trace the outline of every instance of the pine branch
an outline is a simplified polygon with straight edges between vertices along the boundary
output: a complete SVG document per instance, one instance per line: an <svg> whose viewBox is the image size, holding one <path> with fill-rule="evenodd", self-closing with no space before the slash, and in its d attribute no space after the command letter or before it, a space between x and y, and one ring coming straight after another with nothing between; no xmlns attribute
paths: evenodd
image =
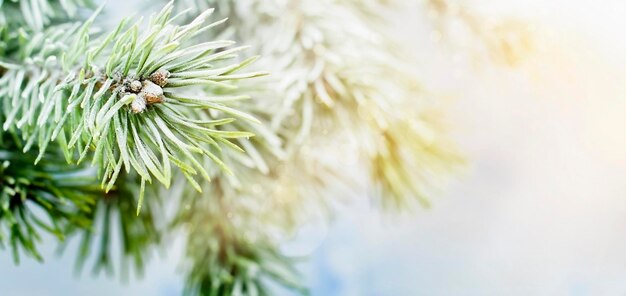
<svg viewBox="0 0 626 296"><path fill-rule="evenodd" d="M260 72L237 73L254 60L249 59L239 63L230 62L243 47L233 47L230 41L213 41L196 44L190 43L192 38L224 22L206 23L211 11L206 11L185 26L172 25L171 2L144 27L138 22L131 24L125 19L113 32L94 39L89 29L94 17L81 26L73 25L54 26L42 34L23 32L27 41L12 61L5 61L2 65L6 70L0 82L3 89L0 93L6 114L5 129L20 128L28 149L38 139L41 157L51 139L58 142L69 160L76 160L80 163L87 158L89 152L93 152L92 163L98 165L105 191L112 188L122 168L129 172L133 170L141 176L142 182L151 182L156 179L168 187L172 178L171 165L177 166L196 189L200 188L193 176L200 175L206 179L210 178L206 169L210 161L229 173L219 156L223 148L241 150L231 143L232 139L254 136L250 132L225 130L236 118L256 122L255 118L228 106L234 102L249 98L244 95L221 95L222 91L236 88L235 81L264 75ZM198 95L200 87L211 95Z"/></svg>
<svg viewBox="0 0 626 296"><path fill-rule="evenodd" d="M274 202L274 198L266 198L273 193L262 194L258 191L275 182L272 174L277 162L284 157L281 139L265 124L272 115L272 111L265 108L261 109L251 104L243 104L236 107L261 120L264 124L257 124L247 121L235 121L230 128L238 130L249 130L258 135L251 139L241 138L235 140L235 144L245 149L247 153L243 155L235 150L224 150L222 156L224 163L238 173L234 175L225 174L221 171L213 171L211 175L212 181L203 180L198 184L203 188L201 193L188 190L176 191L180 186L173 187L169 194L169 199L177 200L181 206L173 225L177 229L184 230L187 236L187 244L186 249L187 263L185 295L231 295L239 293L243 295L272 295L271 286L278 285L304 292L294 268L292 260L280 254L278 248L269 237L270 233L282 232L287 225L295 226L294 219L290 220L296 212L279 210ZM253 93L258 91L256 83L242 85L244 90Z"/></svg>
<svg viewBox="0 0 626 296"><path fill-rule="evenodd" d="M162 210L161 197L166 195L155 186L147 187L147 193L152 197L144 203L144 207L140 216L136 217L136 208L140 191L139 180L138 176L124 175L119 178L114 189L100 198L97 203L96 208L89 217L95 227L77 233L80 237L80 245L76 264L78 273L88 264L93 265L92 273L97 274L103 271L110 276L114 274L115 269L115 262L118 257L113 251L118 249L115 244L117 242L121 251L121 264L118 268L122 279L127 279L130 270L134 270L138 276L142 276L148 261L153 252L161 242L166 226L166 222L157 223L166 220ZM87 263L91 259L93 263Z"/></svg>
<svg viewBox="0 0 626 296"><path fill-rule="evenodd" d="M89 0L52 0L48 1L36 0L6 0L0 2L0 27L10 26L14 28L21 27L25 25L35 30L42 30L48 25L52 23L64 22L75 17L81 7L93 7L93 3Z"/></svg>
<svg viewBox="0 0 626 296"><path fill-rule="evenodd" d="M447 138L440 136L445 132L439 119L432 115L437 113L430 109L427 113L411 113L411 119L404 118L392 121L387 129L373 141L376 148L370 154L372 179L377 180L375 184L378 196L387 197L378 199L383 208L400 211L413 205L404 198L408 196L415 197L421 206L430 207L430 198L442 186L455 167L461 165L464 161L452 147L454 147Z"/></svg>
<svg viewBox="0 0 626 296"><path fill-rule="evenodd" d="M231 18L237 25L237 38L251 44L264 58L256 66L270 71L278 79L266 81L274 92L258 100L275 111L270 125L285 141L286 149L293 158L284 161L288 165L301 154L302 148L315 142L310 139L330 138L330 133L336 132L350 138L350 142L365 161L365 167L371 171L371 180L381 191L376 197L384 204L396 203L400 208L409 205L416 200L425 205L426 195L430 190L428 181L420 181L434 171L446 174L461 162L447 141L438 141L444 131L415 115L427 111L432 99L425 97L413 72L406 67L406 61L396 55L395 44L370 22L371 7L382 5L385 1L368 1L366 6L359 6L352 0L294 1L234 1L224 0L219 3L230 8ZM436 134L436 142L422 141L424 129ZM421 130L409 130L403 135L403 122L411 126L427 126ZM314 152L306 156L322 160L327 154ZM326 200L309 193L302 196L301 200L311 199ZM343 185L332 182L332 178L325 186L337 187Z"/></svg>
<svg viewBox="0 0 626 296"><path fill-rule="evenodd" d="M42 240L41 232L50 234L62 241L70 234L79 229L90 229L92 221L90 217L100 192L97 180L93 171L82 167L69 167L59 158L60 154L57 150L47 153L45 158L38 166L32 165L37 155L33 153L23 154L12 138L3 133L0 144L0 246L5 247L9 243L15 261L19 263L19 253L21 252L40 261L43 260L36 245Z"/></svg>
<svg viewBox="0 0 626 296"><path fill-rule="evenodd" d="M267 284L269 280L302 294L306 294L298 274L293 266L294 260L279 253L277 245L273 244L256 219L250 219L249 213L241 212L240 201L227 199L218 181L214 181L208 190L212 190L211 198L194 198L188 199L187 210L181 210L175 225L185 225L188 231L187 248L187 256L190 267L186 277L185 295L270 295L274 294Z"/></svg>

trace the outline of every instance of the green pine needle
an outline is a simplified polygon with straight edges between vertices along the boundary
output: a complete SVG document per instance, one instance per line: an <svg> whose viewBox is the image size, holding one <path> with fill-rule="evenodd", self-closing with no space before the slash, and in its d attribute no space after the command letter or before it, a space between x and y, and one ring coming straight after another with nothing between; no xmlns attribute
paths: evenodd
<svg viewBox="0 0 626 296"><path fill-rule="evenodd" d="M82 167L67 167L57 151L46 153L46 158L38 166L33 165L36 153L22 153L20 148L8 134L1 134L0 142L0 247L4 247L9 244L13 252L15 261L19 263L19 256L21 252L40 261L43 260L36 245L42 240L41 233L47 233L62 241L77 229L90 229L91 221L90 217L100 193L97 180L93 171Z"/></svg>
<svg viewBox="0 0 626 296"><path fill-rule="evenodd" d="M244 47L234 47L231 41L212 41L195 44L194 37L223 22L206 22L213 10L207 10L189 23L181 26L172 24L172 2L161 11L151 18L147 25L126 20L108 35L94 36L89 29L97 13L82 25L70 24L53 26L42 32L21 32L8 35L7 42L19 44L17 51L10 55L11 59L3 62L5 73L0 79L0 98L6 120L2 123L4 129L18 128L22 133L26 151L37 142L42 156L50 142L63 137L69 139L62 151L78 164L90 157L98 168L105 189L111 188L121 170L137 172L143 181L151 183L155 179L168 187L172 178L172 165L179 167L184 175L191 179L197 175L210 180L205 161L211 161L226 172L230 171L219 157L223 148L232 149L232 139L252 137L251 132L226 129L230 124L221 120L239 119L257 122L255 118L230 106L234 103L233 98L245 98L245 96L222 96L223 91L236 89L236 81L265 75L261 72L238 73L252 61L231 62Z"/></svg>
<svg viewBox="0 0 626 296"><path fill-rule="evenodd" d="M81 7L93 7L92 1L88 0L50 0L46 1L34 0L4 0L0 2L0 26L21 26L25 25L34 30L41 30L46 26L53 22L65 21L76 16L78 11Z"/></svg>

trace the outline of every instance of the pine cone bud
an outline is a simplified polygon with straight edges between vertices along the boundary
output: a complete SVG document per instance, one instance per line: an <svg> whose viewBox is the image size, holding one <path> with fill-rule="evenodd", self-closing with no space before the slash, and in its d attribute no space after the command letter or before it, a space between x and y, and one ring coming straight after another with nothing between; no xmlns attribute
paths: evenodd
<svg viewBox="0 0 626 296"><path fill-rule="evenodd" d="M139 113L143 112L146 108L146 101L143 95L140 94L133 100L131 104L131 108L132 112L136 114Z"/></svg>
<svg viewBox="0 0 626 296"><path fill-rule="evenodd" d="M144 97L145 99L148 104L161 103L164 101L163 90L160 86L156 84L149 80L144 80L143 83L141 91L139 95Z"/></svg>
<svg viewBox="0 0 626 296"><path fill-rule="evenodd" d="M167 84L167 80L170 76L170 72L164 69L160 69L151 74L149 79L156 84L161 87L163 87Z"/></svg>
<svg viewBox="0 0 626 296"><path fill-rule="evenodd" d="M130 90L135 93L138 93L142 88L142 84L141 82L137 80L133 80L130 84Z"/></svg>

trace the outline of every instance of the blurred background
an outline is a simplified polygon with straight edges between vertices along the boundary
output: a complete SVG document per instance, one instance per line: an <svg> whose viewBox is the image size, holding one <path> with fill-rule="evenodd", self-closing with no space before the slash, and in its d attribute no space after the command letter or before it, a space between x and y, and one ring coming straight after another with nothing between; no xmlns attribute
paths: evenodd
<svg viewBox="0 0 626 296"><path fill-rule="evenodd" d="M419 54L417 62L423 83L433 93L445 99L446 120L469 165L433 203L433 208L397 217L381 214L364 201L344 207L332 225L307 224L285 248L287 253L310 256L300 266L314 295L625 295L626 288L626 138L623 134L626 118L626 43L623 30L626 26L626 2L617 0L485 1L461 1L488 33L504 23L518 35L509 35L508 29L498 33L522 45L522 51L510 51L503 42L489 48L491 35L477 35L453 28L465 25L457 19L443 20L451 30L440 30L417 3L387 16L395 25L393 33ZM0 254L0 282L6 295L178 295L183 284L176 265L182 253L181 241L173 241L166 247L167 254L149 264L144 278L123 283L119 279L93 278L87 273L77 277L72 273L75 251L70 248L61 257L45 256L57 252L53 244L46 244L42 254L49 259L43 265L27 259L16 268L7 252Z"/></svg>

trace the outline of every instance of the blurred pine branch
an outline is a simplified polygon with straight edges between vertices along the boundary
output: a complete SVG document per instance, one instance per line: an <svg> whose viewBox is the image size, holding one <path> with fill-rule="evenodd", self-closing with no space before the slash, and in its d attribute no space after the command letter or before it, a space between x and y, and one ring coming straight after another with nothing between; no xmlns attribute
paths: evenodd
<svg viewBox="0 0 626 296"><path fill-rule="evenodd" d="M89 263L96 273L134 270L141 274L153 252L173 234L186 234L185 274L186 286L184 293L192 295L273 295L272 282L307 295L293 258L283 255L279 245L306 220L332 218L335 207L366 190L385 209L405 210L416 204L428 205L435 187L462 161L448 141L432 107L434 99L425 95L415 74L397 50L398 44L384 33L386 22L378 13L393 1L311 0L182 0L168 3L144 22L140 17L125 18L112 28L104 27L100 8L82 0L20 0L0 2L0 120L2 127L0 186L0 243L41 260L36 247L42 230L62 240L73 233L81 238L77 263L79 270ZM364 181L344 166L350 159L366 172ZM121 243L123 265L116 269L113 242ZM249 45L256 56L242 56L245 48L230 40ZM174 213L167 213L165 204L175 205ZM47 215L50 221L41 222L41 215Z"/></svg>

